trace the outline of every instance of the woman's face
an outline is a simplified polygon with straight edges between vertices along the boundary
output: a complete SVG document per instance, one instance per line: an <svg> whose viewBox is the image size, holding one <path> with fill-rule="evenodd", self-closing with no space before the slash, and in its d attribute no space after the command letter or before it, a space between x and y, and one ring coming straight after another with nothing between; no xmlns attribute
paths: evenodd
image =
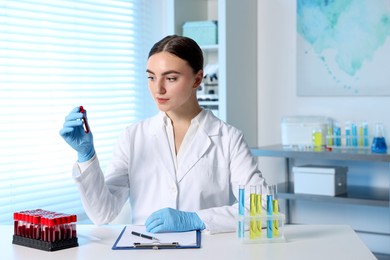
<svg viewBox="0 0 390 260"><path fill-rule="evenodd" d="M173 111L179 111L194 103L193 101L196 100L196 89L200 84L203 76L201 71L196 74L195 75L192 69L186 61L168 52L162 52L151 55L147 62L147 73L149 90L157 105L159 110L164 112Z"/></svg>

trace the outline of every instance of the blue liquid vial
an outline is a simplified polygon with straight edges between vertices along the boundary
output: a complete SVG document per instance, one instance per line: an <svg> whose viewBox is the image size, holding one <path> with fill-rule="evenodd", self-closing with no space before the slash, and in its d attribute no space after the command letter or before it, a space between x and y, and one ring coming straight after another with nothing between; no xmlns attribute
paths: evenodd
<svg viewBox="0 0 390 260"><path fill-rule="evenodd" d="M341 146L341 128L338 122L335 122L334 125L333 129L334 145L337 146Z"/></svg>
<svg viewBox="0 0 390 260"><path fill-rule="evenodd" d="M351 123L351 142L353 147L357 147L358 145L358 140L357 125L355 123Z"/></svg>
<svg viewBox="0 0 390 260"><path fill-rule="evenodd" d="M364 139L363 146L365 147L369 147L368 129L368 124L366 121L363 125L363 133Z"/></svg>
<svg viewBox="0 0 390 260"><path fill-rule="evenodd" d="M273 200L272 195L267 195L267 215L272 216L273 212ZM272 238L273 236L273 221L271 220L267 220L267 238Z"/></svg>
<svg viewBox="0 0 390 260"><path fill-rule="evenodd" d="M345 139L346 137L345 143L347 147L348 147L352 146L352 142L351 135L352 135L351 130L351 123L350 121L346 121L345 124Z"/></svg>
<svg viewBox="0 0 390 260"><path fill-rule="evenodd" d="M244 185L240 185L239 188L239 210L238 214L241 216L244 216L245 212L245 187Z"/></svg>
<svg viewBox="0 0 390 260"><path fill-rule="evenodd" d="M240 216L239 215L238 226L238 232L237 230L238 238L240 239L244 239L245 229L245 221L244 217Z"/></svg>
<svg viewBox="0 0 390 260"><path fill-rule="evenodd" d="M371 148L372 152L377 153L386 153L387 151L387 147L386 142L384 137L374 137Z"/></svg>
<svg viewBox="0 0 390 260"><path fill-rule="evenodd" d="M238 227L237 231L238 235L238 238L244 238L245 226L245 221L244 217L245 213L245 186L243 185L239 185L239 197L238 202L239 206L238 211Z"/></svg>

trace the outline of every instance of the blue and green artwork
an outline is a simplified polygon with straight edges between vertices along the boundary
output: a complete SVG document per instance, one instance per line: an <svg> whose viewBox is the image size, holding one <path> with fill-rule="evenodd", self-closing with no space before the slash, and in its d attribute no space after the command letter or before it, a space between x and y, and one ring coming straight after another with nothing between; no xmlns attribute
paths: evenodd
<svg viewBox="0 0 390 260"><path fill-rule="evenodd" d="M297 93L301 96L319 96L390 95L390 0L297 0Z"/></svg>

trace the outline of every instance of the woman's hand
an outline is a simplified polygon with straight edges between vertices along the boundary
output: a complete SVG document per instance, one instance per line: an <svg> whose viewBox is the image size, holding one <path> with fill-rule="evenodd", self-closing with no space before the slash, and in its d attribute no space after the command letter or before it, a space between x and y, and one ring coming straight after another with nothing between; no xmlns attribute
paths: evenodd
<svg viewBox="0 0 390 260"><path fill-rule="evenodd" d="M150 215L145 224L147 232L157 233L160 232L173 232L171 231L177 232L195 230L202 230L206 227L203 222L195 212L186 212L177 210L170 208L165 208L155 212Z"/></svg>
<svg viewBox="0 0 390 260"><path fill-rule="evenodd" d="M84 115L86 119L86 114L80 113L80 107L75 107L66 117L64 122L63 127L60 131L60 134L69 145L78 152L78 161L83 162L87 161L93 157L95 153L93 142L93 136L90 131L87 133L84 131L82 119Z"/></svg>

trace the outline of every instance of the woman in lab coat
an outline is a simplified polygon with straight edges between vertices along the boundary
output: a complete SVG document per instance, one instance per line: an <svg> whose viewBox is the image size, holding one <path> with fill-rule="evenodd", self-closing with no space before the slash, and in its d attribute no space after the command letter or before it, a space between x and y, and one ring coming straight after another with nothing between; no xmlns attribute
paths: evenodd
<svg viewBox="0 0 390 260"><path fill-rule="evenodd" d="M143 225L151 232L199 230L205 229L212 233L232 231L236 228L238 185L257 185L262 185L266 191L266 184L248 147L241 132L217 118L209 111L201 108L197 100L196 92L203 78L203 54L197 43L190 38L172 35L166 37L155 44L149 52L146 70L150 92L160 112L153 117L127 127L120 136L114 151L113 158L104 176L100 166L94 150L92 132L85 133L79 107L74 108L66 118L60 134L78 153L78 160L73 167L73 175L78 186L86 213L95 224L109 223L117 216L126 202L130 202L132 223Z"/></svg>

